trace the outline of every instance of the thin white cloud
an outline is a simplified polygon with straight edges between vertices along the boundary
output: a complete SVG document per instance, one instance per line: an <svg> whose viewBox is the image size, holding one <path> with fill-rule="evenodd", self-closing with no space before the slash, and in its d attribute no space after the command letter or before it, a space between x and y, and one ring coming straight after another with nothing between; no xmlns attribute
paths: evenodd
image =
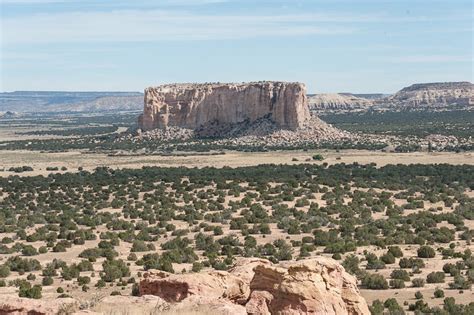
<svg viewBox="0 0 474 315"><path fill-rule="evenodd" d="M0 4L16 4L20 5L25 4L46 4L64 2L73 2L76 0L0 0Z"/></svg>
<svg viewBox="0 0 474 315"><path fill-rule="evenodd" d="M230 39L270 36L289 36L323 34L347 34L355 31L354 27L341 25L342 21L364 19L359 16L301 15L255 15L251 16L243 15L229 15L223 16L199 15L182 12L157 10L148 11L123 10L107 12L83 12L48 14L39 14L25 17L5 18L3 22L3 44L34 43L74 42L101 41L132 41L189 40Z"/></svg>
<svg viewBox="0 0 474 315"><path fill-rule="evenodd" d="M161 0L157 3L156 1L152 0L137 0L132 3L129 2L129 4L139 5L148 4L167 6L187 6L200 5L222 3L230 1L228 0ZM0 0L0 4L25 5L38 4L65 3L74 3L81 4L88 1L86 0ZM109 2L102 3L102 5L117 5L117 3L122 2L119 0ZM92 0L88 2L93 2Z"/></svg>
<svg viewBox="0 0 474 315"><path fill-rule="evenodd" d="M400 56L396 57L382 58L383 61L394 63L442 63L465 62L473 62L473 56L445 55L410 55L408 56Z"/></svg>

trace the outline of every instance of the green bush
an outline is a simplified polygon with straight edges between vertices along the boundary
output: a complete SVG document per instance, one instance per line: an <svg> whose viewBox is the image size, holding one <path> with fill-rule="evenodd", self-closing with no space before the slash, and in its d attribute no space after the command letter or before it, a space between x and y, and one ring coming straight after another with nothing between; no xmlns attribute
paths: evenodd
<svg viewBox="0 0 474 315"><path fill-rule="evenodd" d="M27 256L31 256L38 255L38 252L35 247L34 247L30 245L24 245L22 251L22 255Z"/></svg>
<svg viewBox="0 0 474 315"><path fill-rule="evenodd" d="M32 286L29 282L26 282L21 285L19 289L19 297L22 297L36 299L40 299L42 296L42 288L40 285L36 285Z"/></svg>
<svg viewBox="0 0 474 315"><path fill-rule="evenodd" d="M395 269L397 270L393 270L390 276L393 279L399 279L404 281L408 281L410 280L410 276L408 272L406 270L400 269Z"/></svg>
<svg viewBox="0 0 474 315"><path fill-rule="evenodd" d="M192 266L192 271L195 272L200 272L202 270L203 266L203 264L199 262L194 262Z"/></svg>
<svg viewBox="0 0 474 315"><path fill-rule="evenodd" d="M399 279L391 279L389 282L390 287L394 289L396 289L405 288L405 284L403 280Z"/></svg>
<svg viewBox="0 0 474 315"><path fill-rule="evenodd" d="M102 265L103 268L102 279L107 282L112 282L117 279L130 276L130 270L129 268L123 260L119 259L120 260L106 260Z"/></svg>
<svg viewBox="0 0 474 315"><path fill-rule="evenodd" d="M132 245L131 252L144 252L149 250L146 243L143 241L139 240L135 240Z"/></svg>
<svg viewBox="0 0 474 315"><path fill-rule="evenodd" d="M388 289L388 287L389 287L387 282L383 276L379 274L367 274L362 280L362 285L368 289Z"/></svg>
<svg viewBox="0 0 474 315"><path fill-rule="evenodd" d="M444 295L444 291L442 289L438 288L436 288L434 292L434 297L437 298L442 298L446 295Z"/></svg>
<svg viewBox="0 0 474 315"><path fill-rule="evenodd" d="M428 246L425 245L420 247L417 252L418 257L423 258L431 258L435 257L436 254L435 251L432 247Z"/></svg>
<svg viewBox="0 0 474 315"><path fill-rule="evenodd" d="M416 278L412 280L412 286L415 287L424 287L425 283L425 280L421 278Z"/></svg>
<svg viewBox="0 0 474 315"><path fill-rule="evenodd" d="M395 257L398 258L403 257L403 253L400 247L398 246L390 246L387 253L389 253Z"/></svg>
<svg viewBox="0 0 474 315"><path fill-rule="evenodd" d="M445 273L443 272L432 272L428 274L426 279L427 283L443 283L445 280Z"/></svg>
<svg viewBox="0 0 474 315"><path fill-rule="evenodd" d="M52 285L54 281L52 277L43 277L42 280L42 284L43 286L47 286Z"/></svg>
<svg viewBox="0 0 474 315"><path fill-rule="evenodd" d="M9 265L8 267L5 263L4 265L0 265L0 278L5 278L9 276L10 274L10 270Z"/></svg>
<svg viewBox="0 0 474 315"><path fill-rule="evenodd" d="M324 160L324 157L320 154L316 154L312 156L312 158L313 160L320 161Z"/></svg>

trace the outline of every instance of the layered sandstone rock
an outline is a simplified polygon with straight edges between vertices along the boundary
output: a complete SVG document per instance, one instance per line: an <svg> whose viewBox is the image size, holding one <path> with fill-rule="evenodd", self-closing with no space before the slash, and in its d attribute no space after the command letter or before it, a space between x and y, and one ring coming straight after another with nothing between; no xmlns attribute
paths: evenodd
<svg viewBox="0 0 474 315"><path fill-rule="evenodd" d="M326 94L318 94L308 97L309 108L312 110L342 110L363 109L367 108L374 104L372 100L359 97L349 94L338 94L336 93L332 94L328 93Z"/></svg>
<svg viewBox="0 0 474 315"><path fill-rule="evenodd" d="M214 83L210 84L176 84L153 87L145 89L144 106L144 112L139 118L139 128L146 131L158 128L177 127L191 129L205 128L210 125L218 125L222 126L254 121L264 118L270 118L279 128L294 129L299 127L310 118L306 95L306 90L304 85L300 83L272 82L255 82L253 83L229 84Z"/></svg>
<svg viewBox="0 0 474 315"><path fill-rule="evenodd" d="M272 265L268 260L253 258L239 258L229 271L211 271L203 273L181 274L172 274L164 272L146 273L144 279L140 283L139 289L140 295L156 295L168 302L180 302L190 297L201 297L201 302L209 302L223 298L240 304L245 302L250 295L250 289L249 285L254 276L254 268L258 266Z"/></svg>
<svg viewBox="0 0 474 315"><path fill-rule="evenodd" d="M191 274L172 275L165 273L150 273L139 283L140 294L154 294L170 303L170 310L191 309L200 309L204 307L225 314L358 314L370 314L367 304L360 294L354 277L348 274L340 264L329 258L320 257L311 259L274 265L263 259L245 258L239 259L236 265L227 272L221 271L213 271Z"/></svg>
<svg viewBox="0 0 474 315"><path fill-rule="evenodd" d="M461 105L465 106L474 105L474 85L469 82L447 82L445 83L436 83L414 84L401 90L395 94L381 101L386 105L409 107L440 107L450 105Z"/></svg>
<svg viewBox="0 0 474 315"><path fill-rule="evenodd" d="M254 270L255 274L250 284L252 294L248 304L248 311L253 312L261 306L262 311L255 312L255 314L323 314L370 314L365 300L360 295L355 278L347 273L341 265L331 258L319 257L319 258L281 264L280 266L271 266L259 265Z"/></svg>

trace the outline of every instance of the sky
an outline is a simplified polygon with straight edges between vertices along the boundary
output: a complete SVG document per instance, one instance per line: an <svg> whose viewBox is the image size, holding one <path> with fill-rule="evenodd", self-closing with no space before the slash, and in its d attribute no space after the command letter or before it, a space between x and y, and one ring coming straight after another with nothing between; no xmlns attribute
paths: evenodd
<svg viewBox="0 0 474 315"><path fill-rule="evenodd" d="M304 82L309 93L345 92L360 93L391 93L414 83L449 81L473 81L473 6L470 0L161 0L1 0L0 42L0 91L32 90L103 91L141 91L148 86L177 82L237 82L271 80Z"/></svg>

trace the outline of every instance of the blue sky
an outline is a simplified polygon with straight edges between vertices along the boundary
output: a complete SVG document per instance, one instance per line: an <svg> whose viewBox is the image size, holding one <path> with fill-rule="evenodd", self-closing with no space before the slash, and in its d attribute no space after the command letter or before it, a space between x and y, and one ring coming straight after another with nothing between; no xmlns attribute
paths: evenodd
<svg viewBox="0 0 474 315"><path fill-rule="evenodd" d="M471 0L189 0L0 0L1 8L0 90L66 90L141 91L147 86L175 82L232 82L270 80L296 81L305 82L310 93L331 92L379 92L390 93L413 83L421 82L473 80L473 9Z"/></svg>

